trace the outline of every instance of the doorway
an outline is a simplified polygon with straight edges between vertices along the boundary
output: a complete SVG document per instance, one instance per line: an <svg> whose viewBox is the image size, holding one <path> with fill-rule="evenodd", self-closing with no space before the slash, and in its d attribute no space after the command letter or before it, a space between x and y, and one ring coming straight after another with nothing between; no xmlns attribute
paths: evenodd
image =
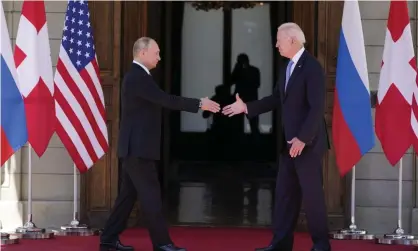
<svg viewBox="0 0 418 251"><path fill-rule="evenodd" d="M204 11L195 9L191 3L180 3L174 2L166 6L166 11L171 12L171 19L170 26L166 27L166 36L171 34L169 50L165 52L171 54L167 57L171 59L170 65L163 65L171 69L171 74L169 90L172 94L195 98L205 97L218 98L222 95L221 105L226 105L235 101L235 92L241 92L240 96L246 102L270 95L274 88L277 77L277 69L282 59L274 49L277 27L289 19L287 2L274 2L261 4L249 9L215 10ZM245 162L262 163L275 163L277 154L277 127L279 116L275 111L263 114L251 121L243 116L237 116L230 118L200 112L196 114L184 112L175 112L171 114L169 120L170 146L164 154L169 156L171 163L200 163L205 162L213 165L220 162L239 163ZM235 70L240 67L237 61L238 57L249 60L250 70Z"/></svg>
<svg viewBox="0 0 418 251"><path fill-rule="evenodd" d="M172 224L261 225L269 225L277 168L277 142L279 141L277 127L281 124L277 110L260 115L256 120L249 121L245 116L237 116L230 118L225 116L201 113L171 112L165 116L163 157L164 167L164 197L167 205L169 217ZM209 97L217 100L223 106L234 102L236 91L246 103L269 95L273 92L277 77L277 69L283 60L275 49L277 27L290 19L288 2L272 2L260 4L251 8L208 10L198 10L186 2L166 2L163 6L165 15L164 29L162 66L165 76L164 87L172 94L187 97ZM243 209L254 213L248 217L263 219L252 221L244 217ZM262 210L256 210L260 200L266 203ZM196 212L190 212L190 208L196 208Z"/></svg>

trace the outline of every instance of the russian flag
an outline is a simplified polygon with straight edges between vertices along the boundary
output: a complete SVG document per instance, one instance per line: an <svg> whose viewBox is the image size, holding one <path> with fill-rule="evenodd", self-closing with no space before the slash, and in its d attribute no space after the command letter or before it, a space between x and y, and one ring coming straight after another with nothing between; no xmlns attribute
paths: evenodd
<svg viewBox="0 0 418 251"><path fill-rule="evenodd" d="M0 137L1 147L0 166L3 166L6 161L27 142L28 137L25 110L23 99L18 87L16 67L15 64L4 12L2 3L0 4L1 12L1 28L0 71L1 78L0 99L0 120L1 133Z"/></svg>
<svg viewBox="0 0 418 251"><path fill-rule="evenodd" d="M340 36L337 64L336 79L332 131L337 163L342 177L353 168L360 160L363 155L373 148L375 143L372 118L368 74L362 27L358 1L345 1L344 6Z"/></svg>

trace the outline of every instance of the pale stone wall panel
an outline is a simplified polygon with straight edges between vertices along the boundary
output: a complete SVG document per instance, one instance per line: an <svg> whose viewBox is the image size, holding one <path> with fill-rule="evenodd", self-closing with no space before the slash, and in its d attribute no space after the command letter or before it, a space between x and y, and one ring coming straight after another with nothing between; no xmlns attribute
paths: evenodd
<svg viewBox="0 0 418 251"><path fill-rule="evenodd" d="M388 1L359 1L359 4L361 16L363 20L387 20L389 9L390 2ZM408 10L410 18L414 20L416 17L415 2L413 1L408 1Z"/></svg>
<svg viewBox="0 0 418 251"><path fill-rule="evenodd" d="M68 174L73 175L74 166L72 161L67 151L64 147L56 148L49 147L43 156L40 159L32 149L32 174L52 174L61 175ZM24 156L22 159L22 173L27 175L29 162L28 148L24 147L22 150L22 155Z"/></svg>
<svg viewBox="0 0 418 251"><path fill-rule="evenodd" d="M399 166L392 167L386 158L384 154L380 153L370 153L366 154L356 166L356 175L357 179L362 180L376 180L393 181L397 181L399 176ZM408 181L413 181L413 154L406 154L403 160L403 180ZM368 191L362 191L363 193Z"/></svg>

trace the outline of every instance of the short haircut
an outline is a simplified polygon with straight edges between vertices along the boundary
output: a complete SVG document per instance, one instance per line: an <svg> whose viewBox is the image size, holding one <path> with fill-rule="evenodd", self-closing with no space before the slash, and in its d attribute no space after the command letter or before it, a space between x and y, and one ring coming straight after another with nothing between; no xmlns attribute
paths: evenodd
<svg viewBox="0 0 418 251"><path fill-rule="evenodd" d="M290 23L285 23L279 26L278 30L279 32L283 32L288 36L294 38L300 43L302 44L302 45L306 43L305 35L304 34L301 28L296 23L288 22Z"/></svg>
<svg viewBox="0 0 418 251"><path fill-rule="evenodd" d="M154 39L147 37L140 37L142 38L137 39L135 43L134 42L133 51L133 57L135 57L135 54L136 56L138 52L144 49L148 49L150 45L151 42L155 40Z"/></svg>

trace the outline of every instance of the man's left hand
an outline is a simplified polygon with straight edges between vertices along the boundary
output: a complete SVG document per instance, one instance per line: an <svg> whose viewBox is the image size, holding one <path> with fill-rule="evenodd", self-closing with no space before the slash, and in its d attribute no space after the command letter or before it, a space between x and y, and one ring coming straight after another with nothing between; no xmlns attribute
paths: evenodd
<svg viewBox="0 0 418 251"><path fill-rule="evenodd" d="M287 141L290 145L291 143L291 149L290 147L289 153L292 158L294 158L300 155L305 146L305 143L304 143L297 138L295 136L291 141Z"/></svg>

